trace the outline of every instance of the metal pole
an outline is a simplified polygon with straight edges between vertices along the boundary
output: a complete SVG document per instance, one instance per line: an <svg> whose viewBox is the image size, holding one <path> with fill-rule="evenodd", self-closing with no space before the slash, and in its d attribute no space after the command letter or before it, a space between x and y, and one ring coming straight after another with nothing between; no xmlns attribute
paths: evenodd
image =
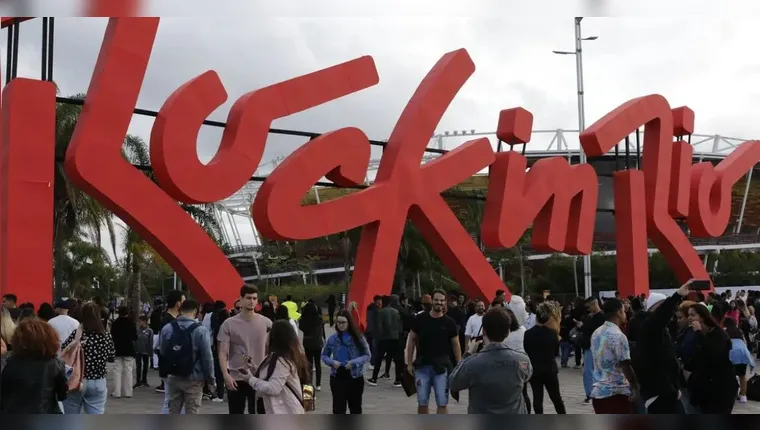
<svg viewBox="0 0 760 430"><path fill-rule="evenodd" d="M735 233L737 234L740 233L741 227L742 227L743 219L746 207L750 185L754 168L754 166L750 168L750 169L746 176L746 180L745 189L739 216L737 225Z"/></svg>
<svg viewBox="0 0 760 430"><path fill-rule="evenodd" d="M583 74L582 51L582 46L581 23L582 17L575 17L575 37L576 59L577 88L578 100L578 120L579 132L585 131L585 110L584 97ZM590 255L583 255L584 280L585 296L589 298L592 294L591 269L591 259ZM587 163L587 158L585 152L581 145L580 150L580 163Z"/></svg>
<svg viewBox="0 0 760 430"><path fill-rule="evenodd" d="M173 277L173 289L176 290L177 290L177 274L178 273L174 272Z"/></svg>

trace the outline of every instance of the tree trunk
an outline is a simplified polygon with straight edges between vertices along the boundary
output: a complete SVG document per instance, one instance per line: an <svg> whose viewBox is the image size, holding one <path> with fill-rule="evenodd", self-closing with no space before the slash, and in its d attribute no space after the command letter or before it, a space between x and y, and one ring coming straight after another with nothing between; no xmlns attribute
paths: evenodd
<svg viewBox="0 0 760 430"><path fill-rule="evenodd" d="M63 268L64 246L64 241L60 226L60 220L55 227L54 242L54 303L57 301L62 299L63 295Z"/></svg>
<svg viewBox="0 0 760 430"><path fill-rule="evenodd" d="M136 254L132 260L132 286L130 289L130 293L128 298L128 302L133 312L139 313L141 289L142 275L141 265Z"/></svg>

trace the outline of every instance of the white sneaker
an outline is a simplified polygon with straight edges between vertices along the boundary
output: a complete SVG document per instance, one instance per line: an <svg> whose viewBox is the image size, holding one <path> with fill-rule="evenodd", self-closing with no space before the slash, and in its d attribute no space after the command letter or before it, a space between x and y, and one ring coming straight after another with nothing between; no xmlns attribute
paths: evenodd
<svg viewBox="0 0 760 430"><path fill-rule="evenodd" d="M223 402L223 399L222 398L214 397L214 398L210 400L215 403L219 403Z"/></svg>
<svg viewBox="0 0 760 430"><path fill-rule="evenodd" d="M747 403L747 397L745 396L740 396L739 401L739 403Z"/></svg>
<svg viewBox="0 0 760 430"><path fill-rule="evenodd" d="M319 391L317 392L321 391L321 386L316 386L316 391Z"/></svg>

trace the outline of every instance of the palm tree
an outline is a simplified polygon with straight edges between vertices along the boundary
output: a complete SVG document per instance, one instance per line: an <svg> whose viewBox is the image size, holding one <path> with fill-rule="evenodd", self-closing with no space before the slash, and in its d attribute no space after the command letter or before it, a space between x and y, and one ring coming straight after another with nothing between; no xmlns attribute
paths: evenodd
<svg viewBox="0 0 760 430"><path fill-rule="evenodd" d="M116 239L112 213L103 207L94 199L75 186L68 180L63 166L65 158L82 106L59 102L56 107L56 148L54 194L54 286L54 297L59 300L64 294L63 290L64 276L63 263L67 243L82 236L90 238L100 247L102 237L102 228L105 227L108 233L112 250L116 256ZM127 135L124 144L125 152L147 151L141 139ZM80 93L73 96L72 99L84 100L85 95Z"/></svg>
<svg viewBox="0 0 760 430"><path fill-rule="evenodd" d="M123 250L124 254L123 267L128 276L127 299L132 309L139 310L139 303L144 290L142 281L143 269L153 261L163 261L153 248L138 235L133 229L126 227L123 237ZM199 224L216 243L220 245L221 237L220 226L215 218L212 205L201 205L179 204L183 209ZM128 135L125 140L125 145L123 149L123 155L130 163L141 166L150 166L149 150L146 144L141 138ZM157 182L152 169L143 170L144 174L154 182Z"/></svg>

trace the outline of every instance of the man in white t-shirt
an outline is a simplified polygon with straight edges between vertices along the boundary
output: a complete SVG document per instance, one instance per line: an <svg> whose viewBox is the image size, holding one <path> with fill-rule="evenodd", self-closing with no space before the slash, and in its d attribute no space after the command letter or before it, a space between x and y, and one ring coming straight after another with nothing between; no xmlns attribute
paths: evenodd
<svg viewBox="0 0 760 430"><path fill-rule="evenodd" d="M485 312L485 305L483 301L478 298L475 302L475 309L476 313L469 317L466 324L465 331L465 345L469 345L470 340L478 336L482 336L481 330L482 324L482 319Z"/></svg>
<svg viewBox="0 0 760 430"><path fill-rule="evenodd" d="M56 303L55 308L58 315L47 322L54 328L58 334L61 342L68 338L80 325L78 321L68 315L69 310L73 307L74 304L72 300L61 300Z"/></svg>

